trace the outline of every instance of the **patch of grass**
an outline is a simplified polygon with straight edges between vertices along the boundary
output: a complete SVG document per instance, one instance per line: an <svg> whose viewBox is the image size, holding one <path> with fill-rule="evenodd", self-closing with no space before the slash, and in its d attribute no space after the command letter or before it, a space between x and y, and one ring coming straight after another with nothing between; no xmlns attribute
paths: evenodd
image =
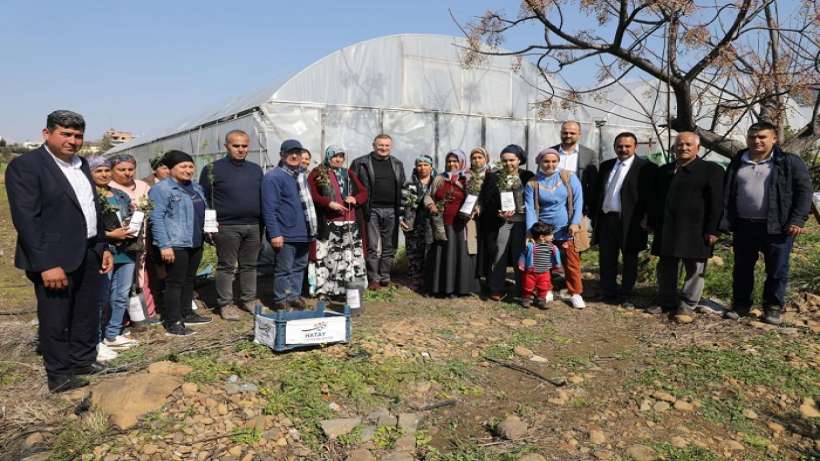
<svg viewBox="0 0 820 461"><path fill-rule="evenodd" d="M25 374L20 372L19 367L12 363L0 361L0 387L16 384L20 382L25 378Z"/></svg>
<svg viewBox="0 0 820 461"><path fill-rule="evenodd" d="M767 448L770 444L769 440L759 435L753 434L744 434L743 439L747 444L753 447L758 448Z"/></svg>
<svg viewBox="0 0 820 461"><path fill-rule="evenodd" d="M175 421L162 409L149 413L143 417L143 424L150 428L151 434L164 435L170 432Z"/></svg>
<svg viewBox="0 0 820 461"><path fill-rule="evenodd" d="M337 440L341 445L347 447L351 447L359 444L362 440L362 425L357 425L350 433L339 436Z"/></svg>
<svg viewBox="0 0 820 461"><path fill-rule="evenodd" d="M751 342L754 348L759 352L755 355L743 352L736 348L723 348L715 346L692 346L679 349L662 349L657 351L651 367L647 369L639 380L640 383L649 384L659 381L667 384L667 388L675 394L692 394L695 390L725 383L727 379L734 379L746 385L759 385L803 396L810 396L820 394L820 371L814 367L796 368L783 359L783 353L791 352L805 358L806 348L798 341L784 338L774 332L754 338Z"/></svg>
<svg viewBox="0 0 820 461"><path fill-rule="evenodd" d="M661 459L668 461L721 461L721 457L708 449L692 444L682 448L675 447L669 444L652 444L651 446L661 455Z"/></svg>
<svg viewBox="0 0 820 461"><path fill-rule="evenodd" d="M533 328L521 329L514 332L504 341L491 345L484 350L484 355L494 359L509 359L514 353L515 347L521 346L531 348L540 344L554 337L555 331L551 326L542 326Z"/></svg>
<svg viewBox="0 0 820 461"><path fill-rule="evenodd" d="M234 374L242 377L246 372L245 367L234 362L223 362L219 360L220 356L219 352L208 352L189 354L177 357L171 357L171 360L177 359L178 362L192 367L193 371L184 377L188 381L198 383L211 383L227 377Z"/></svg>
<svg viewBox="0 0 820 461"><path fill-rule="evenodd" d="M265 414L285 414L299 419L303 439L309 444L318 442L320 433L319 422L334 415L328 406L327 395L323 394L322 387L334 400L361 411L379 405L390 405L401 401L411 384L420 380L436 381L441 385L443 393L475 394L479 387L472 384L472 365L462 361L434 362L422 362L391 357L379 363L369 360L368 354L356 354L343 358L332 357L319 351L312 351L302 354L290 356L276 365L271 377L280 383L274 388L262 388L262 394L267 400Z"/></svg>
<svg viewBox="0 0 820 461"><path fill-rule="evenodd" d="M108 416L99 411L96 411L85 416L81 419L67 426L57 437L52 449L49 459L56 461L67 461L77 459L83 454L90 451L96 446L100 444L102 439L108 428Z"/></svg>
<svg viewBox="0 0 820 461"><path fill-rule="evenodd" d="M399 289L395 285L391 285L391 286L377 290L365 290L364 295L364 300L368 302L379 302L392 303L395 299L399 293Z"/></svg>
<svg viewBox="0 0 820 461"><path fill-rule="evenodd" d="M525 454L535 452L535 448L529 445L508 449L503 452L500 452L489 447L485 447L479 446L475 441L466 441L458 440L453 442L453 447L442 453L437 450L433 450L425 455L423 459L426 461L515 461Z"/></svg>
<svg viewBox="0 0 820 461"><path fill-rule="evenodd" d="M746 418L742 414L743 410L747 405L745 401L739 396L733 394L728 397L723 399L710 398L703 401L702 411L704 418L723 426L730 427L732 430L742 432L752 432L757 431L756 427Z"/></svg>
<svg viewBox="0 0 820 461"><path fill-rule="evenodd" d="M253 445L261 440L261 431L256 427L236 427L232 432L231 439L233 443L247 445Z"/></svg>
<svg viewBox="0 0 820 461"><path fill-rule="evenodd" d="M389 450L395 448L396 443L403 434L401 427L387 426L380 426L375 432L372 439L373 443L378 447L382 449Z"/></svg>
<svg viewBox="0 0 820 461"><path fill-rule="evenodd" d="M111 361L111 365L115 367L143 360L146 358L147 346L142 345L121 351L120 351L115 359Z"/></svg>

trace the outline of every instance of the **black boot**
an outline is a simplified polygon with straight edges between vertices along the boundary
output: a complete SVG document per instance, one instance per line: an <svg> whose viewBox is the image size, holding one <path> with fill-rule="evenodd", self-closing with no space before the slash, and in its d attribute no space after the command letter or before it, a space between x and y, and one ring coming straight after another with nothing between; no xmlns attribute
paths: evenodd
<svg viewBox="0 0 820 461"><path fill-rule="evenodd" d="M89 385L89 380L71 375L48 375L48 387L51 392L56 393L64 392L70 390L87 386Z"/></svg>

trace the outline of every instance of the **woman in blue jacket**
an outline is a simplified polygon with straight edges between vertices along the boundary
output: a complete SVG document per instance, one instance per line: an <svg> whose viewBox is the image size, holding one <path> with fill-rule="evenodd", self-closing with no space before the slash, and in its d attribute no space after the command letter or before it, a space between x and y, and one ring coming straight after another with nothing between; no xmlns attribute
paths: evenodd
<svg viewBox="0 0 820 461"><path fill-rule="evenodd" d="M187 336L193 333L186 327L190 325L209 323L212 319L194 313L192 309L193 290L195 277L198 266L201 261L204 238L203 226L206 204L203 191L198 183L192 181L195 168L193 158L188 154L180 151L172 150L165 154L162 161L170 169L170 175L150 189L149 195L154 207L150 215L150 220L153 242L158 248L167 273L164 292L163 324L168 336Z"/></svg>
<svg viewBox="0 0 820 461"><path fill-rule="evenodd" d="M524 190L524 202L526 210L526 228L528 232L537 221L555 226L554 242L560 251L565 270L566 287L571 297L572 308L583 309L586 305L581 295L583 291L580 260L580 256L574 245L573 237L580 229L583 206L583 197L582 186L576 175L559 170L560 155L555 149L544 149L537 157L538 172L534 179L529 181ZM570 216L569 208L570 188L571 192L572 215Z"/></svg>

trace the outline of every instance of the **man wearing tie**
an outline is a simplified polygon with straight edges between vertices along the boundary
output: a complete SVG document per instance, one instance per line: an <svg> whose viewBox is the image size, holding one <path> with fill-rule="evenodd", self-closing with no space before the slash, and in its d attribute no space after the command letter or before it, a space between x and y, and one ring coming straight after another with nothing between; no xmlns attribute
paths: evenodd
<svg viewBox="0 0 820 461"><path fill-rule="evenodd" d="M635 155L637 147L637 137L631 132L622 132L615 138L614 147L617 158L603 162L590 201L590 214L593 219L593 243L599 243L600 293L602 301L609 304L629 303L629 299L637 277L638 253L647 247L647 232L645 228L647 210L658 168L652 163ZM623 260L620 290L617 283L619 252Z"/></svg>
<svg viewBox="0 0 820 461"><path fill-rule="evenodd" d="M15 265L24 270L34 285L39 323L39 342L46 368L49 391L59 392L87 385L88 381L77 376L97 373L103 369L96 361L96 347L99 341L99 322L98 299L101 294L102 275L113 268L113 259L106 243L100 208L87 161L76 154L82 148L85 123L81 115L70 111L60 110L50 113L43 133L44 145L15 159L7 167L5 178L13 224L18 234Z"/></svg>

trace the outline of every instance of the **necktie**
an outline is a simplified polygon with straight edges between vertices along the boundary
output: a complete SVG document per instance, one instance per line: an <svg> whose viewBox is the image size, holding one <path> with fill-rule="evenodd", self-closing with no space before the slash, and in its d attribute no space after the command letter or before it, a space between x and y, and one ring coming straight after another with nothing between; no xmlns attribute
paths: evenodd
<svg viewBox="0 0 820 461"><path fill-rule="evenodd" d="M620 169L623 162L617 161L612 175L611 176L606 190L604 211L606 212L615 211L613 202L616 191L616 187L618 182L619 174Z"/></svg>

